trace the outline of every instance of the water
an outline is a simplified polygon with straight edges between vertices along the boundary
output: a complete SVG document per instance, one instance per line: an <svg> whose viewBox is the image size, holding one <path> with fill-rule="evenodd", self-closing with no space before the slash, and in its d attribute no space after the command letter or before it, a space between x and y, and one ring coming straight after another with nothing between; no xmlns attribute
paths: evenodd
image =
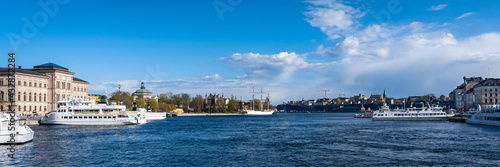
<svg viewBox="0 0 500 167"><path fill-rule="evenodd" d="M6 146L0 146L0 166L253 166L413 166L500 166L500 127L482 126L448 122L373 122L369 119L354 119L352 114L322 113L306 114L298 113L280 114L272 116L233 116L211 117L175 117L160 121L154 121L144 125L132 126L30 126L36 132L34 141L17 147L16 160L11 160L7 155Z"/></svg>

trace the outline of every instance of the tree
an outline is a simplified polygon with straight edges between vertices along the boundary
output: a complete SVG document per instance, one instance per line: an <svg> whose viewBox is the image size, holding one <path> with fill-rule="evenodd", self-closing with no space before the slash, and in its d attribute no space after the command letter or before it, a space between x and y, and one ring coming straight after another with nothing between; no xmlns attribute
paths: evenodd
<svg viewBox="0 0 500 167"><path fill-rule="evenodd" d="M227 107L229 112L237 112L239 108L239 104L238 101L234 100L229 100Z"/></svg>
<svg viewBox="0 0 500 167"><path fill-rule="evenodd" d="M137 100L136 98L136 103L138 108L147 108L146 103L143 99L139 98Z"/></svg>
<svg viewBox="0 0 500 167"><path fill-rule="evenodd" d="M200 95L196 95L195 99L194 97L193 99L191 103L193 104L191 104L194 108L195 112L202 112L204 100L202 96Z"/></svg>
<svg viewBox="0 0 500 167"><path fill-rule="evenodd" d="M153 111L158 111L158 106L159 108L158 101L157 103L156 99L149 99L147 100L147 104L150 108L148 109L151 109Z"/></svg>
<svg viewBox="0 0 500 167"><path fill-rule="evenodd" d="M159 99L159 103L163 103L167 104L169 99L167 95L168 94L162 93L161 92Z"/></svg>
<svg viewBox="0 0 500 167"><path fill-rule="evenodd" d="M170 112L176 109L176 108L173 104L169 104L161 103L163 104L159 104L159 111L163 111Z"/></svg>
<svg viewBox="0 0 500 167"><path fill-rule="evenodd" d="M188 94L184 93L181 95L182 101L181 99L182 103L182 104L184 111L187 111L189 107L189 103L191 98L190 97Z"/></svg>
<svg viewBox="0 0 500 167"><path fill-rule="evenodd" d="M123 106L124 104L129 110L132 109L133 105L133 96L131 96L129 92L125 92L117 91L112 93L110 100L113 100L117 102L118 103L123 102Z"/></svg>

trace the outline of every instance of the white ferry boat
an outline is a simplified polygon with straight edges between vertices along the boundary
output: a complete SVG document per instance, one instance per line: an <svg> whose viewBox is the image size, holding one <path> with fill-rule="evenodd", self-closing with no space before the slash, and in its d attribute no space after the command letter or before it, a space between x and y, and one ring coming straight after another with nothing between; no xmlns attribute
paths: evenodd
<svg viewBox="0 0 500 167"><path fill-rule="evenodd" d="M2 113L1 115L0 113L0 144L12 144L12 143L16 144L20 144L29 142L33 140L34 132L33 130L26 125L19 125L19 117L14 117L15 121L14 129L9 130L10 123L11 123L10 119L10 115L6 113ZM11 134L13 133L15 134L14 138L14 142L8 142L12 140Z"/></svg>
<svg viewBox="0 0 500 167"><path fill-rule="evenodd" d="M386 109L375 112L372 118L373 121L447 121L450 117L454 115L455 114L448 114L442 110L442 107L434 106L430 107L427 103L427 107L415 108L416 107L397 110L388 110L388 106Z"/></svg>
<svg viewBox="0 0 500 167"><path fill-rule="evenodd" d="M122 105L110 104L99 104L92 100L85 101L81 99L72 99L65 101L59 101L57 110L50 113L44 117L40 120L40 124L45 125L127 125L142 124L146 123L145 115L144 112L138 111L126 111L126 107Z"/></svg>
<svg viewBox="0 0 500 167"><path fill-rule="evenodd" d="M487 125L494 126L500 126L500 106L498 105L487 105L481 106L479 105L477 110L475 113L471 113L468 115L467 122L469 124Z"/></svg>
<svg viewBox="0 0 500 167"><path fill-rule="evenodd" d="M271 110L256 111L254 110L247 110L247 115L271 115L275 114L275 112Z"/></svg>

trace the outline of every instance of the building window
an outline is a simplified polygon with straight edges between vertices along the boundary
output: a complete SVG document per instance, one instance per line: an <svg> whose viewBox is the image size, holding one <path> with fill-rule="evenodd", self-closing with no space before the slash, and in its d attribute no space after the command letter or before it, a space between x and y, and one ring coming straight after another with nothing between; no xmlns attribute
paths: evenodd
<svg viewBox="0 0 500 167"><path fill-rule="evenodd" d="M56 99L58 101L60 101L60 95L59 94L55 95L57 96Z"/></svg>
<svg viewBox="0 0 500 167"><path fill-rule="evenodd" d="M18 81L18 85L21 86L21 81Z"/></svg>
<svg viewBox="0 0 500 167"><path fill-rule="evenodd" d="M33 94L29 93L29 101L32 101L32 95ZM30 110L31 110L31 109L30 108Z"/></svg>
<svg viewBox="0 0 500 167"><path fill-rule="evenodd" d="M18 101L21 101L21 92L18 92Z"/></svg>
<svg viewBox="0 0 500 167"><path fill-rule="evenodd" d="M24 111L26 111L26 106L24 106Z"/></svg>
<svg viewBox="0 0 500 167"><path fill-rule="evenodd" d="M74 87L74 91L76 91L76 87Z"/></svg>
<svg viewBox="0 0 500 167"><path fill-rule="evenodd" d="M18 111L21 111L21 106L18 106Z"/></svg>
<svg viewBox="0 0 500 167"><path fill-rule="evenodd" d="M31 87L32 86L32 82L29 82L29 86Z"/></svg>
<svg viewBox="0 0 500 167"><path fill-rule="evenodd" d="M44 84L44 88L46 88L46 84Z"/></svg>
<svg viewBox="0 0 500 167"><path fill-rule="evenodd" d="M27 82L25 80L24 82L24 86L27 86Z"/></svg>
<svg viewBox="0 0 500 167"><path fill-rule="evenodd" d="M1 96L1 101L4 101L4 92L2 91L0 92ZM4 110L2 109L1 109L2 111Z"/></svg>
<svg viewBox="0 0 500 167"><path fill-rule="evenodd" d="M56 83L56 88L58 88L59 90L60 86L60 82L58 80Z"/></svg>
<svg viewBox="0 0 500 167"><path fill-rule="evenodd" d="M66 85L65 82L62 82L62 89L66 89Z"/></svg>
<svg viewBox="0 0 500 167"><path fill-rule="evenodd" d="M3 79L0 79L0 85L3 85ZM2 108L2 110L3 110L3 109Z"/></svg>
<svg viewBox="0 0 500 167"><path fill-rule="evenodd" d="M37 111L37 106L34 106L34 111Z"/></svg>
<svg viewBox="0 0 500 167"><path fill-rule="evenodd" d="M42 86L42 84L40 82L39 85L40 89Z"/></svg>
<svg viewBox="0 0 500 167"><path fill-rule="evenodd" d="M46 102L46 94L44 94L44 102Z"/></svg>
<svg viewBox="0 0 500 167"><path fill-rule="evenodd" d="M486 92L484 96L487 97L487 93Z"/></svg>
<svg viewBox="0 0 500 167"><path fill-rule="evenodd" d="M32 106L29 106L29 111L32 111Z"/></svg>
<svg viewBox="0 0 500 167"><path fill-rule="evenodd" d="M26 92L24 92L23 96L24 94L24 100L22 101L27 101Z"/></svg>
<svg viewBox="0 0 500 167"><path fill-rule="evenodd" d="M70 89L70 83L67 83L67 89L71 90Z"/></svg>
<svg viewBox="0 0 500 167"><path fill-rule="evenodd" d="M42 101L42 96L40 92L39 95L39 101ZM41 108L40 107L40 109L41 109Z"/></svg>
<svg viewBox="0 0 500 167"><path fill-rule="evenodd" d="M33 98L36 103L37 99L36 92L33 97Z"/></svg>
<svg viewBox="0 0 500 167"><path fill-rule="evenodd" d="M485 103L487 103L487 99L485 99Z"/></svg>

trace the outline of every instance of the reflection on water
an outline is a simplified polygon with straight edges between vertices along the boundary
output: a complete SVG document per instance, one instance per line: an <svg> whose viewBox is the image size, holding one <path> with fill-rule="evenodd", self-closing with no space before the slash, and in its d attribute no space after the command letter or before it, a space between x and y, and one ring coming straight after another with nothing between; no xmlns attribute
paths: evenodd
<svg viewBox="0 0 500 167"><path fill-rule="evenodd" d="M331 113L311 114L293 113L267 116L182 117L175 117L160 121L154 121L144 125L130 126L30 126L35 132L34 142L16 146L16 160L7 157L8 146L0 146L0 163L9 166L123 166L127 165L156 166L309 166L354 166L395 165L408 166L423 165L454 166L458 165L471 166L485 166L500 165L500 127L493 127L444 122L373 122L369 119L354 119L352 114L337 114Z"/></svg>

